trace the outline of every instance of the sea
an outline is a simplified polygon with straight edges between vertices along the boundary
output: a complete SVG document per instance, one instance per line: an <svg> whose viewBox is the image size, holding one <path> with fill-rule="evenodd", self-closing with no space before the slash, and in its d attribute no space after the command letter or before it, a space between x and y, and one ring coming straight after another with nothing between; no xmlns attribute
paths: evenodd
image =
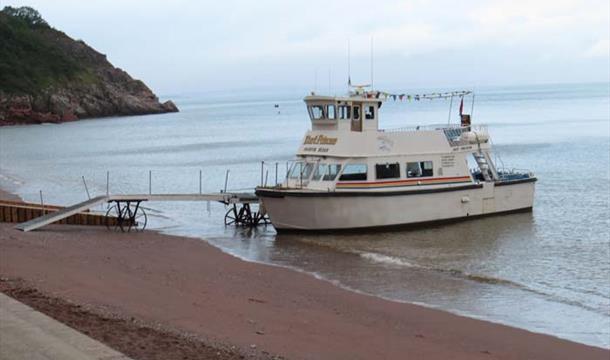
<svg viewBox="0 0 610 360"><path fill-rule="evenodd" d="M412 303L610 349L610 83L589 83L477 88L474 100L469 95L464 102L464 111L472 114L473 124L487 124L494 145L497 167L533 170L538 179L533 212L491 217L416 230L317 235L277 234L271 225L248 228L225 227L223 219L228 208L218 203L194 202L154 202L143 204L148 216L148 227L165 233L199 238L241 259L291 268L351 290L401 302ZM85 120L73 123L0 127L0 186L30 201L66 205L108 193L188 193L228 191L252 191L261 181L270 184L283 180L287 161L292 159L310 123L302 100L306 90L264 88L217 91L166 95L177 103L180 113ZM412 127L458 121L458 99L410 100L386 101L380 111L381 128ZM392 92L417 94L454 89L388 89ZM93 210L106 211L105 205Z"/></svg>

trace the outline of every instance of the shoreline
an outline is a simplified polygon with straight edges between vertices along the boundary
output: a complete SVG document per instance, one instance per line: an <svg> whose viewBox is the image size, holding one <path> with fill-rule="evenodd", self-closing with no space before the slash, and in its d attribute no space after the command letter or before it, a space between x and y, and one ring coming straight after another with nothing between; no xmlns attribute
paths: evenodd
<svg viewBox="0 0 610 360"><path fill-rule="evenodd" d="M348 290L308 274L283 267L245 261L228 254L201 240L149 232L134 234L116 234L94 227L53 225L40 231L25 233L14 230L10 224L0 224L0 277L12 279L19 278L41 293L117 317L159 324L182 333L194 334L204 339L204 344L222 344L221 348L234 348L238 353L267 357L274 353L289 358L402 358L405 354L426 358L549 358L607 358L610 351L516 328L461 316L415 304L396 302Z"/></svg>

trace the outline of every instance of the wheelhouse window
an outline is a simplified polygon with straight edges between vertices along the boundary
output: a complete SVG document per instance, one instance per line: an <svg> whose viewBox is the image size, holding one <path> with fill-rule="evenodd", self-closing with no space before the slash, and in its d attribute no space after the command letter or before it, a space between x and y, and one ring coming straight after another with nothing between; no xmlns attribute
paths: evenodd
<svg viewBox="0 0 610 360"><path fill-rule="evenodd" d="M341 164L332 164L320 163L316 168L314 175L313 180L318 181L334 181L341 169Z"/></svg>
<svg viewBox="0 0 610 360"><path fill-rule="evenodd" d="M339 113L339 119L343 119L343 120L347 119L347 120L351 119L351 106L347 105L342 105L338 107Z"/></svg>
<svg viewBox="0 0 610 360"><path fill-rule="evenodd" d="M400 167L399 163L389 163L387 164L376 164L376 179L381 179L400 178Z"/></svg>
<svg viewBox="0 0 610 360"><path fill-rule="evenodd" d="M335 105L328 105L327 108L327 118L332 120L336 119L336 110Z"/></svg>
<svg viewBox="0 0 610 360"><path fill-rule="evenodd" d="M407 162L407 178L429 177L433 176L433 161L424 161L420 162Z"/></svg>
<svg viewBox="0 0 610 360"><path fill-rule="evenodd" d="M343 172L339 178L339 180L346 181L358 181L367 180L367 164L347 164L344 168Z"/></svg>
<svg viewBox="0 0 610 360"><path fill-rule="evenodd" d="M353 109L353 119L356 120L360 120L360 106L354 106Z"/></svg>
<svg viewBox="0 0 610 360"><path fill-rule="evenodd" d="M320 105L313 105L309 107L311 119L314 120L319 120L324 118L324 106Z"/></svg>
<svg viewBox="0 0 610 360"><path fill-rule="evenodd" d="M365 119L370 120L371 120L375 118L375 107L372 105L368 105L370 106L365 106L364 109Z"/></svg>

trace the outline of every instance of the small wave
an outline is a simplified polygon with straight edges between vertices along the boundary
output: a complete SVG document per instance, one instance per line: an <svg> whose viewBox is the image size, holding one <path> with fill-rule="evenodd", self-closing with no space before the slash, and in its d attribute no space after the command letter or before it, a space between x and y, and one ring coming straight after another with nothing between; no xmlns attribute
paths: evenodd
<svg viewBox="0 0 610 360"><path fill-rule="evenodd" d="M389 265L435 272L458 278L483 284L496 285L504 286L535 294L542 297L550 300L568 305L580 307L587 310L603 314L605 315L606 310L586 304L580 301L569 299L559 295L550 293L513 281L486 275L473 274L457 269L447 269L423 266L412 263L400 258L377 253L365 252L361 252L357 254L362 258L378 264Z"/></svg>
<svg viewBox="0 0 610 360"><path fill-rule="evenodd" d="M454 276L462 278L480 283L498 285L502 285L509 286L525 290L529 290L526 286L506 279L503 279L485 275L481 275L468 273L460 270L452 269L434 269L434 270L445 273L448 273Z"/></svg>
<svg viewBox="0 0 610 360"><path fill-rule="evenodd" d="M379 254L377 253L363 252L358 254L363 258L371 261L377 263L392 265L399 266L414 268L420 268L420 267L405 260L395 257Z"/></svg>

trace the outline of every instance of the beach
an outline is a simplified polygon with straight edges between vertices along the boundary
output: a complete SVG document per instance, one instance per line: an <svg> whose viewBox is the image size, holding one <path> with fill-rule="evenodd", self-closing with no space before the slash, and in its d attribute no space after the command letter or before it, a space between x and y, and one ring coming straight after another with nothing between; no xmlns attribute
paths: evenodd
<svg viewBox="0 0 610 360"><path fill-rule="evenodd" d="M162 339L173 338L181 347L210 350L186 354L182 358L235 358L239 357L305 359L525 359L608 359L610 351L498 324L464 317L417 305L395 302L346 290L308 274L281 267L244 261L227 254L199 239L164 235L149 231L138 233L113 233L99 227L53 225L38 231L24 233L14 229L11 224L0 224L0 273L3 291L50 315L77 324L80 311L87 334L134 358L164 358L155 336ZM140 324L149 330L135 331L128 324ZM130 334L114 340L109 334ZM68 316L70 305L79 310ZM110 325L96 326L101 322Z"/></svg>

